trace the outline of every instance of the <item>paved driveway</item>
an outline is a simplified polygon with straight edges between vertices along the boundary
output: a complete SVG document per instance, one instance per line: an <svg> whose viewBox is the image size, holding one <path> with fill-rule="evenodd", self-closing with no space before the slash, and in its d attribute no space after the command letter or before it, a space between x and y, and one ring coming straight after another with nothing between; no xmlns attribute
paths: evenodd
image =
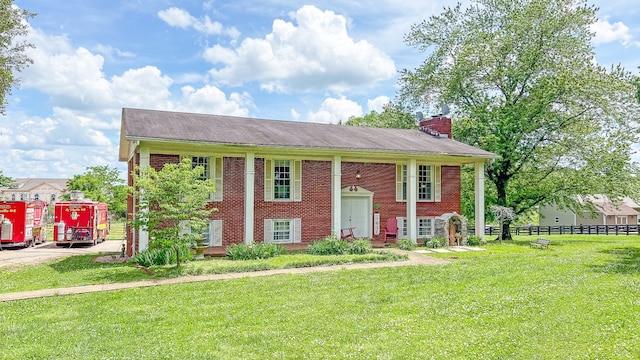
<svg viewBox="0 0 640 360"><path fill-rule="evenodd" d="M49 242L38 245L32 248L20 249L21 248L3 249L0 253L0 268L3 267L18 265L29 265L41 263L76 255L99 253L121 252L122 240L108 240L93 246L79 245L75 245L71 248L67 247L58 247L55 243Z"/></svg>

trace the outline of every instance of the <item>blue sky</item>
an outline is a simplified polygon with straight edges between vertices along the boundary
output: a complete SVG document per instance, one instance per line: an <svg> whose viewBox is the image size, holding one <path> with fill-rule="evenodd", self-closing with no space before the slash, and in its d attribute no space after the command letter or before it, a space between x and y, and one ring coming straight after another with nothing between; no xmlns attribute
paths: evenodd
<svg viewBox="0 0 640 360"><path fill-rule="evenodd" d="M402 42L411 25L441 12L443 6L454 6L456 1L395 0L302 2L292 0L232 1L110 0L15 0L15 5L38 14L30 23L29 41L37 46L28 52L35 63L20 74L22 84L10 98L6 116L0 117L0 170L8 177L40 177L63 178L84 173L87 166L108 165L125 171L125 165L117 160L121 109L127 107L221 114L275 119L332 123L379 109L396 94L398 71L404 68L414 69L425 57ZM618 63L637 74L640 63L640 9L636 0L598 1L589 2L600 7L593 43L597 62L607 66Z"/></svg>

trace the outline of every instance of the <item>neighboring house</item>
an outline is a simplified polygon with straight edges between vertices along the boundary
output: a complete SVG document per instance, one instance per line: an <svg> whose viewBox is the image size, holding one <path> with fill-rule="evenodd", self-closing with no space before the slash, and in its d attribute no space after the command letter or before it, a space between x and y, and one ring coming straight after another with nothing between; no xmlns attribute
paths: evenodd
<svg viewBox="0 0 640 360"><path fill-rule="evenodd" d="M432 236L436 217L450 213L460 213L460 165L475 164L476 236L484 236L484 163L498 156L489 152L450 139L451 119L437 117L421 122L422 130L367 128L293 121L282 121L200 114L132 109L124 108L122 114L119 159L127 162L129 174L138 166L152 166L159 171L165 163L177 163L181 157L190 157L195 165L204 165L206 176L215 180L217 189L211 198L218 211L213 214L207 237L208 246L226 246L231 244L259 242L306 243L334 234L339 235L342 229L352 228L355 237L381 239L388 219L398 217L402 237L414 240ZM149 240L147 232L129 230L127 246L129 255L147 249ZM137 211L138 200L130 197L128 203L129 217ZM133 186L131 175L127 182Z"/></svg>
<svg viewBox="0 0 640 360"><path fill-rule="evenodd" d="M7 200L15 201L20 200L37 200L51 202L57 201L61 196L67 192L67 185L68 179L31 178L16 178L12 186L0 188L0 200Z"/></svg>
<svg viewBox="0 0 640 360"><path fill-rule="evenodd" d="M617 225L638 224L638 211L631 206L639 207L629 197L620 202L613 202L607 197L603 195L593 195L580 200L583 203L590 202L595 207L595 212L590 211L585 204L585 208L582 212L575 213L570 210L563 210L551 205L541 207L539 211L540 217L540 226L568 225Z"/></svg>

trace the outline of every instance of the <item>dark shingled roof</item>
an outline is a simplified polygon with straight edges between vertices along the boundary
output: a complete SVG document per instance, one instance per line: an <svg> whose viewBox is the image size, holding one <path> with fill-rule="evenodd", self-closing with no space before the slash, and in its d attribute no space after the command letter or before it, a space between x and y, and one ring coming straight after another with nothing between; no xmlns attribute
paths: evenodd
<svg viewBox="0 0 640 360"><path fill-rule="evenodd" d="M494 154L451 139L435 137L418 130L371 128L293 121L270 120L227 116L124 108L122 115L121 156L125 140L150 140L204 143L223 145L246 145L264 147L303 149L326 149L348 151L362 151L462 156L486 158L497 158Z"/></svg>

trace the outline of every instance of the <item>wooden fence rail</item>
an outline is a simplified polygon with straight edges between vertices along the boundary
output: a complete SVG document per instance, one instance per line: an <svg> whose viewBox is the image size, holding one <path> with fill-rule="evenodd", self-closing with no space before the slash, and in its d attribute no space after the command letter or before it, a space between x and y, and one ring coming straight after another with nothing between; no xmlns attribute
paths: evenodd
<svg viewBox="0 0 640 360"><path fill-rule="evenodd" d="M640 235L640 226L636 224L631 225L567 225L545 226L537 226L533 225L527 226L511 226L510 229L511 234L520 235L557 235L570 234L593 235ZM485 235L498 235L500 230L499 226L485 226ZM474 234L474 228L469 226L469 234Z"/></svg>

